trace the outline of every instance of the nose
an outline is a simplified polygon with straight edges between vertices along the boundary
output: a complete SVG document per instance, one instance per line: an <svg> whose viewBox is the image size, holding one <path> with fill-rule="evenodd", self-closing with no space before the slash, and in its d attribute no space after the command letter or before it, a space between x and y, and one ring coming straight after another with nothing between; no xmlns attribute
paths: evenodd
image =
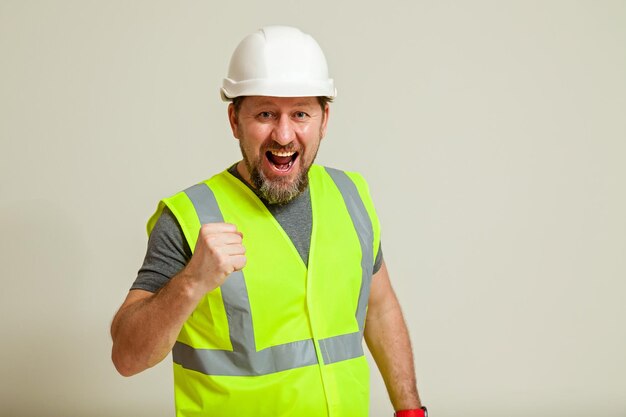
<svg viewBox="0 0 626 417"><path fill-rule="evenodd" d="M295 140L295 132L290 119L288 115L282 114L278 120L273 130L272 135L272 139L276 142L283 146L285 146Z"/></svg>

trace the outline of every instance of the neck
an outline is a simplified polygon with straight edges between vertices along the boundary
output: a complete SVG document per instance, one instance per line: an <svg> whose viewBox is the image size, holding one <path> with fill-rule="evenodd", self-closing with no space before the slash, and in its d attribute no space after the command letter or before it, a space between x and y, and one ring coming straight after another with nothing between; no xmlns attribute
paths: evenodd
<svg viewBox="0 0 626 417"><path fill-rule="evenodd" d="M237 163L236 169L239 174L244 181L253 189L255 189L256 188L252 182L250 173L249 173L244 161L242 160Z"/></svg>

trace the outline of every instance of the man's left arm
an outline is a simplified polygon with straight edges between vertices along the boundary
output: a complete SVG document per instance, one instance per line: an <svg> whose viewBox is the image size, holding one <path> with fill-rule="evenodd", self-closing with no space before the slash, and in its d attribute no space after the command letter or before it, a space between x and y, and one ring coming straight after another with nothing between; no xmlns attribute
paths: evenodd
<svg viewBox="0 0 626 417"><path fill-rule="evenodd" d="M364 333L367 345L380 371L386 386L394 410L419 409L421 404L417 389L411 345L407 329L400 306L391 285L386 265L383 260L381 268L373 276Z"/></svg>

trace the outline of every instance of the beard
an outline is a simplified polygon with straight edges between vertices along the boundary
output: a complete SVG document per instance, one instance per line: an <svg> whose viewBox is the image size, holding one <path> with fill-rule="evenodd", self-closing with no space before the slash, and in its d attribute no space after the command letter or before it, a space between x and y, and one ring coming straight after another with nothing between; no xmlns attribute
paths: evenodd
<svg viewBox="0 0 626 417"><path fill-rule="evenodd" d="M291 147L264 147L259 159L253 163L246 153L240 142L240 148L253 185L258 196L263 200L269 204L275 204L282 205L291 201L307 189L309 183L308 176L308 172L317 154L317 149L313 150L314 154L310 161L305 161L305 157L301 150L298 153L298 157L301 168L295 174L295 178L280 177L272 178L265 175L261 168L262 162L262 158L265 158L265 152L272 150L291 151Z"/></svg>

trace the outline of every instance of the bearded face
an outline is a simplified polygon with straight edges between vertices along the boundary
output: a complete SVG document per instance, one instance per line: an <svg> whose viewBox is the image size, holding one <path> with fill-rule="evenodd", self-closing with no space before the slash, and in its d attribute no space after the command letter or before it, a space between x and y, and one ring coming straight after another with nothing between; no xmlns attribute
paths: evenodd
<svg viewBox="0 0 626 417"><path fill-rule="evenodd" d="M237 114L229 106L229 117L234 136L239 139L243 160L237 168L247 182L253 185L260 197L270 204L283 204L291 200L305 190L308 184L308 171L316 156L320 142L325 133L328 113L328 105L323 111L316 97L293 98L254 96L245 98Z"/></svg>

